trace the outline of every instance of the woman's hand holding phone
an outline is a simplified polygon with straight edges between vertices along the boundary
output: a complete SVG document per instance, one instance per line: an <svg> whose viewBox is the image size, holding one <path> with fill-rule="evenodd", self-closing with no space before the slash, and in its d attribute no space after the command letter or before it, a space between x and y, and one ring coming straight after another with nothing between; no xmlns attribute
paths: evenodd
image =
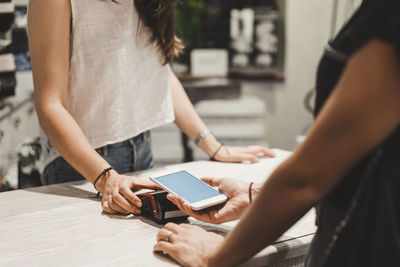
<svg viewBox="0 0 400 267"><path fill-rule="evenodd" d="M175 195L170 194L166 197L184 212L190 216L199 220L210 223L218 224L239 219L249 204L249 183L229 178L202 178L202 180L213 187L217 187L219 192L227 196L228 200L221 206L214 207L200 211L196 211L192 210L191 206L180 197ZM258 186L253 185L252 193L254 198L258 191Z"/></svg>
<svg viewBox="0 0 400 267"><path fill-rule="evenodd" d="M142 205L141 200L132 192L142 189L146 188L153 189L160 189L160 187L148 180L132 176L120 175L116 171L112 170L108 175L103 177L99 184L98 188L102 196L102 203L103 211L107 213L114 214L118 213L127 215L131 213L137 215L141 213L141 209Z"/></svg>

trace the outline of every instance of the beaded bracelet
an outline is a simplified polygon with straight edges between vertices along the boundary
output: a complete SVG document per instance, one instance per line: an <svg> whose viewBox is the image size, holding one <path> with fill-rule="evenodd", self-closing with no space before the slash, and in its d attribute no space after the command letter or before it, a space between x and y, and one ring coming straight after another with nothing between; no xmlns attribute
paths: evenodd
<svg viewBox="0 0 400 267"><path fill-rule="evenodd" d="M105 174L113 169L111 166L105 169L98 175L93 184L95 189L98 191L97 196L98 198L100 194L101 193L97 190L96 185L96 184L101 177Z"/></svg>
<svg viewBox="0 0 400 267"><path fill-rule="evenodd" d="M220 150L224 145L223 143L220 143L219 147L217 148L215 152L214 152L210 158L210 160L215 161L215 157Z"/></svg>

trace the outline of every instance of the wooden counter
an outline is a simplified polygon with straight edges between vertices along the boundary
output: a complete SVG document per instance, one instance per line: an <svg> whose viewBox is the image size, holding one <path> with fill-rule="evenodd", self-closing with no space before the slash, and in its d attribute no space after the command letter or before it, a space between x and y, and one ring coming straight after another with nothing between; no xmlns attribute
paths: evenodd
<svg viewBox="0 0 400 267"><path fill-rule="evenodd" d="M177 264L165 256L153 253L152 249L160 226L142 217L130 216L107 215L103 214L99 199L88 198L96 191L89 182L75 182L69 183L8 192L0 194L0 266L153 266L169 266ZM300 221L282 236L276 244L265 249L244 265L247 266L267 266L278 263L284 264L278 266L301 266L310 242L315 231L314 220L314 213L310 212ZM147 177L152 173L169 169L184 168L199 177L206 176L230 177L258 182L265 180L276 166L291 154L277 149L278 157L273 159L262 159L260 163L254 164L233 164L204 161L192 162L170 166L160 169L136 173L136 175ZM190 223L202 225L208 229L228 231L232 228L235 222L216 226L204 224L192 219Z"/></svg>

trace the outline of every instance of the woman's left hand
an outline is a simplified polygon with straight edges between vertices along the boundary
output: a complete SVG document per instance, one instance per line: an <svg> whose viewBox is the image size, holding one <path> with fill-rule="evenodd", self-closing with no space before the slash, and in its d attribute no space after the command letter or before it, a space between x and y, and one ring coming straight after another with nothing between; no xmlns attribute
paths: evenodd
<svg viewBox="0 0 400 267"><path fill-rule="evenodd" d="M169 223L157 233L157 242L154 248L154 252L162 252L167 254L183 266L208 266L208 260L211 255L216 252L217 249L224 239L221 235L216 234L212 232L208 232L202 228L197 226L186 224L182 224L178 225L173 223Z"/></svg>
<svg viewBox="0 0 400 267"><path fill-rule="evenodd" d="M244 147L232 146L227 146L223 145L217 152L213 159L223 162L238 162L249 161L254 163L259 161L259 156L275 157L275 154L273 152L262 146L257 145Z"/></svg>

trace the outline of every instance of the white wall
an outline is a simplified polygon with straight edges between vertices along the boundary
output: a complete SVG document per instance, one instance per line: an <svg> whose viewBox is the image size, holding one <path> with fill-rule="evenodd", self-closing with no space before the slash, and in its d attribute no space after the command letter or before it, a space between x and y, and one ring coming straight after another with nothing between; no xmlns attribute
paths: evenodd
<svg viewBox="0 0 400 267"><path fill-rule="evenodd" d="M295 135L304 134L312 123L312 115L306 111L303 105L303 101L305 96L310 89L315 87L316 70L325 45L330 38L332 11L334 0L286 0L285 27L285 58L284 67L285 81L282 83L245 83L243 89L243 94L255 94L263 98L267 104L267 111L266 120L267 134L266 138L272 147L276 147L288 149L292 149L296 146ZM338 27L348 18L343 13L348 11L344 2L349 0L339 0L339 13L340 17L337 19Z"/></svg>
<svg viewBox="0 0 400 267"><path fill-rule="evenodd" d="M340 28L348 19L356 9L356 8L360 6L362 0L337 0L338 2L338 8L336 20L336 25L335 29L337 33L340 29Z"/></svg>

